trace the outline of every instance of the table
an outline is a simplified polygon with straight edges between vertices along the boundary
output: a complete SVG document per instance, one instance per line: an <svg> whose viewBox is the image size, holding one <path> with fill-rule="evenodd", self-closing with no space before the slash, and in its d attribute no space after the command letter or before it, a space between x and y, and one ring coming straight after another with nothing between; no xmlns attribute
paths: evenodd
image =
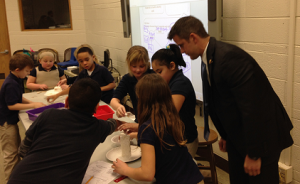
<svg viewBox="0 0 300 184"><path fill-rule="evenodd" d="M107 159L106 158L106 153L116 145L111 142L112 137L119 134L120 133L114 132L106 138L106 139L103 143L99 144L97 148L95 150L89 162L93 162L99 160L104 161L109 163L113 163ZM36 102L42 102L46 104L46 105L50 103L47 102L45 95L44 97L45 91L41 92L40 91L38 92L24 93L23 96L29 100ZM28 118L28 114L25 112L28 110L23 110L19 112L19 118L26 130L29 128L33 121L32 121ZM117 183L120 184L133 184L137 183L142 184L149 184L153 182L142 182L127 178ZM127 164L131 167L137 168L141 166L141 159L138 159L138 160L129 163ZM127 117L119 118L114 114L113 117L114 119L118 119L122 121L131 122L131 123L134 121ZM63 102L64 104L64 101L67 95L63 95L65 96L61 96L55 100L55 103ZM101 101L99 105L107 105L107 104ZM109 183L111 184L115 184L115 182L113 181Z"/></svg>

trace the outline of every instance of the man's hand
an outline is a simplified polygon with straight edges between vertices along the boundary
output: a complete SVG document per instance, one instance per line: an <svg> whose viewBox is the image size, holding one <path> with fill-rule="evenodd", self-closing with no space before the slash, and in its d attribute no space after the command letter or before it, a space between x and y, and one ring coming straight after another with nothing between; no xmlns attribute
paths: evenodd
<svg viewBox="0 0 300 184"><path fill-rule="evenodd" d="M226 140L224 140L221 136L221 139L219 141L219 149L223 152L227 152L226 147Z"/></svg>
<svg viewBox="0 0 300 184"><path fill-rule="evenodd" d="M247 154L245 158L244 167L245 173L249 174L249 176L256 176L260 174L261 164L261 158L259 158L256 160L251 159Z"/></svg>

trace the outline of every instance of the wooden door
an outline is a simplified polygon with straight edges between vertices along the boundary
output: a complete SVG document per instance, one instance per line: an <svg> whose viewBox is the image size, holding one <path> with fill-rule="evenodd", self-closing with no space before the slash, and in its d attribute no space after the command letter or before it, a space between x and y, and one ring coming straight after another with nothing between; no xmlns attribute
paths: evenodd
<svg viewBox="0 0 300 184"><path fill-rule="evenodd" d="M5 0L0 0L0 26L1 24L0 33L0 87L1 87L3 83L5 78L8 76L9 72L9 62L11 55L9 38L7 22L6 11L5 4ZM9 52L4 52L7 50Z"/></svg>

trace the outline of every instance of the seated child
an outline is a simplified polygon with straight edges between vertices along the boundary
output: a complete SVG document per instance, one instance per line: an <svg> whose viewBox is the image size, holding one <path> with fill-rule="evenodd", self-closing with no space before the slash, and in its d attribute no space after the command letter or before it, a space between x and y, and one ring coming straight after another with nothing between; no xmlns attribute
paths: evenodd
<svg viewBox="0 0 300 184"><path fill-rule="evenodd" d="M96 147L101 143L105 141L106 137L116 130L120 123L118 120L110 119L106 121L96 119L93 115L97 108L101 97L101 90L97 82L89 78L85 78L77 81L69 90L69 95L66 99L65 107L68 109L49 109L43 112L33 123L26 132L26 136L22 142L19 151L20 155L24 157L22 161L15 167L7 184L48 184L57 184L74 183L81 184L91 157Z"/></svg>
<svg viewBox="0 0 300 184"><path fill-rule="evenodd" d="M22 79L26 77L34 66L32 59L28 55L22 54L15 54L10 60L9 64L10 74L6 78L1 88L0 93L0 148L3 155L4 176L5 184L10 176L12 170L16 164L20 161L17 151L20 143L20 138L19 131L17 123L19 122L18 114L20 110L43 107L45 104L38 102L32 102L26 98L22 97L23 91L23 83Z"/></svg>
<svg viewBox="0 0 300 184"><path fill-rule="evenodd" d="M55 66L54 65L54 56L52 52L49 52L45 51L38 54L40 59L39 58L40 65L36 67L31 71L27 81L27 88L28 88L32 90L45 90L50 88L54 88L60 80L65 79L64 71ZM63 89L67 88L67 84L62 86Z"/></svg>
<svg viewBox="0 0 300 184"><path fill-rule="evenodd" d="M157 183L196 184L203 180L203 177L188 151L186 145L185 147L186 140L184 140L184 124L180 119L179 115L176 108L173 103L171 93L168 85L162 77L156 74L149 74L140 79L136 86L136 94L138 98L138 108L139 112L138 119L139 124L138 133L138 144L140 145L142 154L141 167L137 168L132 168L122 161L118 159L113 162L113 166L114 172L121 174L140 181L152 181L155 176Z"/></svg>
<svg viewBox="0 0 300 184"><path fill-rule="evenodd" d="M102 66L98 65L100 64L95 63L95 58L96 58L90 46L86 44L80 46L76 49L74 53L80 65L83 69L79 74L74 83L75 84L79 79L86 78L90 78L98 82L102 92L102 95L101 100L108 104L109 104L113 96L113 90L116 86L114 79L111 74L106 67ZM47 102L52 102L60 96L63 95L68 94L69 88L67 88L67 89L55 95L47 97Z"/></svg>

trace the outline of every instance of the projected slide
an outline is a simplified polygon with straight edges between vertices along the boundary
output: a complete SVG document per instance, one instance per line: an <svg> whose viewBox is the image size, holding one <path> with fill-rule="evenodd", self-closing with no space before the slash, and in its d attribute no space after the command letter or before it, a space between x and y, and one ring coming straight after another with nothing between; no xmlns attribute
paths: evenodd
<svg viewBox="0 0 300 184"><path fill-rule="evenodd" d="M154 53L159 49L164 48L172 42L167 39L168 34L171 28L176 21L181 17L190 15L190 3L178 3L180 4L159 5L147 6L139 8L140 16L141 43L141 45L145 47L149 53L150 59ZM183 54L184 59L187 65L186 67L182 69L185 75L191 80L191 60L188 55Z"/></svg>

